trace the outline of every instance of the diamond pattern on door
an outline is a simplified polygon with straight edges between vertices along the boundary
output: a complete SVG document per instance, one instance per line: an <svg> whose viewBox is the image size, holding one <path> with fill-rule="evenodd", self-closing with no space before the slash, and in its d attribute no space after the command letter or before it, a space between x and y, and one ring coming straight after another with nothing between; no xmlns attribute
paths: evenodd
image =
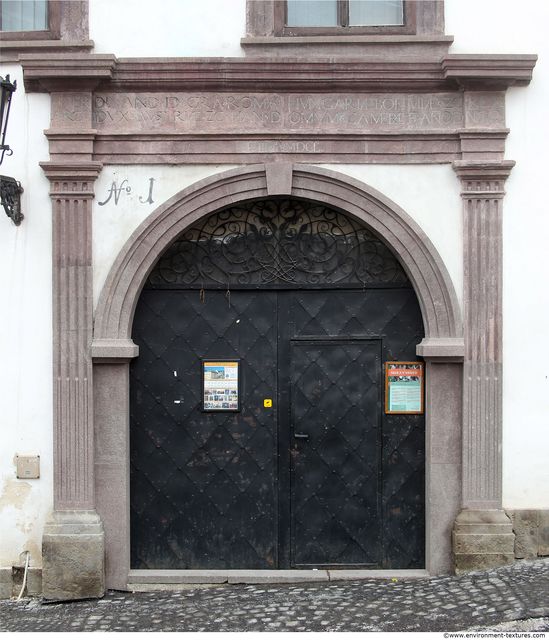
<svg viewBox="0 0 549 640"><path fill-rule="evenodd" d="M280 319L292 336L301 338L338 336L380 338L382 343L381 362L392 360L416 361L415 348L424 336L422 317L414 291L410 288L389 289L298 291L286 294L286 302L281 306ZM378 441L379 449L381 511L380 516L383 553L378 566L386 568L420 568L424 566L425 541L424 478L425 439L424 415L402 416L385 414L380 406L381 437ZM310 373L325 375L318 368Z"/></svg>
<svg viewBox="0 0 549 640"><path fill-rule="evenodd" d="M229 302L223 292L209 292L202 303L198 292L145 290L141 296L134 326L134 338L140 346L140 356L131 364L131 495L132 567L137 568L270 568L276 567L276 412L263 409L262 398L276 392L276 294L233 293ZM242 358L243 391L247 399L240 413L222 414L203 413L201 405L201 361L203 357Z"/></svg>
<svg viewBox="0 0 549 640"><path fill-rule="evenodd" d="M381 341L293 341L291 349L291 405L293 445L291 454L292 460L292 566L363 565L378 565L381 561L380 483L379 472L380 408Z"/></svg>
<svg viewBox="0 0 549 640"><path fill-rule="evenodd" d="M424 416L384 415L382 403L383 363L388 360L416 360L415 347L425 336L418 301L402 267L383 242L354 219L311 203L277 199L250 203L213 214L182 234L157 262L138 301L132 335L141 352L130 367L131 523L131 559L133 568L289 568L293 566L360 566L392 568L424 567ZM241 359L241 412L213 414L201 411L201 358ZM265 397L273 400L272 408L263 407Z"/></svg>

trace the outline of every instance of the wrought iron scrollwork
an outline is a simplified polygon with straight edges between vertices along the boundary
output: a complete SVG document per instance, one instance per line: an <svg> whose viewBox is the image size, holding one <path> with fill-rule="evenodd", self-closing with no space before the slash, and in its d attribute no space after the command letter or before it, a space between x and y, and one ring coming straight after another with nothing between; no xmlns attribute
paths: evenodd
<svg viewBox="0 0 549 640"><path fill-rule="evenodd" d="M283 286L302 287L351 284L358 285L406 284L408 279L397 259L379 238L363 225L349 216L320 204L296 200L263 200L243 204L214 213L185 231L162 256L149 277L148 286L162 288L166 287L189 288L219 286L240 287L272 287Z"/></svg>
<svg viewBox="0 0 549 640"><path fill-rule="evenodd" d="M0 176L0 202L5 211L7 216L12 219L15 225L19 226L24 217L24 216L21 210L21 194L23 193L23 189L20 183L11 177L5 176Z"/></svg>

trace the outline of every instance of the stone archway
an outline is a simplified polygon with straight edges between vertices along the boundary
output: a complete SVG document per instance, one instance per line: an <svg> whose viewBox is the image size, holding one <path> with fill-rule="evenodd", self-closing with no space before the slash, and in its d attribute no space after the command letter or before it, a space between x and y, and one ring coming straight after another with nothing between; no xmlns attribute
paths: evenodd
<svg viewBox="0 0 549 640"><path fill-rule="evenodd" d="M435 248L417 224L395 204L367 185L336 172L312 167L279 163L272 165L257 165L225 172L199 182L176 195L154 212L132 235L115 261L101 294L95 316L92 352L94 363L95 469L96 502L105 530L107 587L125 588L129 571L129 471L128 425L129 421L128 378L129 361L138 354L131 338L133 315L142 286L159 256L184 229L203 216L241 201L279 195L285 195L317 201L343 210L362 221L379 235L400 260L417 294L425 327L425 337L416 352L427 361L426 409L427 413L426 472L426 547L427 569L434 574L451 569L451 529L461 505L461 428L463 339L460 309L447 271Z"/></svg>

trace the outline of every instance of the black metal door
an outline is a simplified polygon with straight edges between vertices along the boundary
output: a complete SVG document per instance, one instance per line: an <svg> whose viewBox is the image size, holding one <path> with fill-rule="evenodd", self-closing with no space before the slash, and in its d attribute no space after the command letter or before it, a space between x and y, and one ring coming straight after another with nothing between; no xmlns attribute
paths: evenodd
<svg viewBox="0 0 549 640"><path fill-rule="evenodd" d="M276 293L233 292L229 302L224 292L209 292L202 303L199 291L171 291L145 290L140 299L134 324L134 335L141 352L131 367L131 505L132 567L137 568L275 568L277 564L277 432L276 409L263 409L263 398L276 396L277 372L277 316ZM201 361L203 357L228 359L237 357L242 360L242 389L245 400L239 413L203 413L201 392Z"/></svg>
<svg viewBox="0 0 549 640"><path fill-rule="evenodd" d="M297 567L339 565L381 565L381 497L379 471L380 431L381 340L334 339L328 340L294 340L291 344L290 398L291 426L291 512L292 540L291 551L292 565Z"/></svg>
<svg viewBox="0 0 549 640"><path fill-rule="evenodd" d="M140 356L131 364L131 503L132 567L137 568L273 568L337 566L411 568L424 566L424 416L386 416L382 406L383 363L387 360L413 360L424 330L417 298L398 262L375 236L341 214L308 203L282 202L256 203L213 215L186 233L159 261L142 293L135 315L133 338L140 347ZM240 413L203 413L200 359L240 359L242 380ZM266 399L273 399L273 407L263 406Z"/></svg>

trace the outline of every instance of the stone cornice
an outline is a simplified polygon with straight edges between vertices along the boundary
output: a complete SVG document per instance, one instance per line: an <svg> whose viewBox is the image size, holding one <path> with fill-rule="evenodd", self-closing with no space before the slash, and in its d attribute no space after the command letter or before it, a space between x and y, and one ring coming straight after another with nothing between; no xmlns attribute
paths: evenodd
<svg viewBox="0 0 549 640"><path fill-rule="evenodd" d="M471 55L453 54L445 57L442 62L442 68L446 78L455 80L458 84L466 88L475 88L504 89L512 85L525 86L531 81L533 69L537 60L537 55Z"/></svg>
<svg viewBox="0 0 549 640"><path fill-rule="evenodd" d="M60 92L87 89L92 90L101 82L111 78L116 61L115 56L108 54L78 54L58 53L49 55L39 54L24 54L20 56L20 61L23 68L25 88L26 92Z"/></svg>
<svg viewBox="0 0 549 640"><path fill-rule="evenodd" d="M442 90L457 89L461 86L489 89L529 84L537 57L532 55L470 55L450 55L440 60L412 60L408 59L380 60L349 59L251 58L148 58L116 59L113 55L99 54L55 54L47 55L29 54L20 56L24 72L25 87L28 92L37 91L71 90L82 83L101 84L101 89L158 91L171 90L233 91L237 90L274 91L296 90L312 91L425 90Z"/></svg>

